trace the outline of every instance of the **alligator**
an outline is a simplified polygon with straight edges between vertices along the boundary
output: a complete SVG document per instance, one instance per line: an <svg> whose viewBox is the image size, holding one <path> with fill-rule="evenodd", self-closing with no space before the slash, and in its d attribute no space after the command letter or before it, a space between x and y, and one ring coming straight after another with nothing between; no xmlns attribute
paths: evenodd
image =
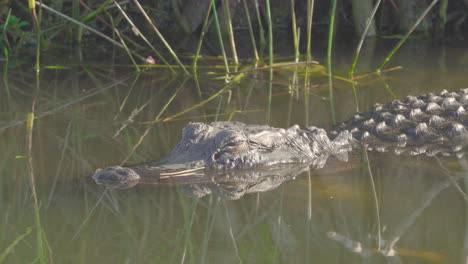
<svg viewBox="0 0 468 264"><path fill-rule="evenodd" d="M397 154L406 153L410 155L451 155L462 156L468 141L468 111L468 88L452 92L444 90L437 94L429 93L417 97L411 96L384 104L376 104L369 111L355 114L352 118L337 126L328 134L324 129L313 127L301 129L297 124L287 129L271 127L267 125L246 124L239 122L189 123L183 130L182 138L169 155L161 161L154 161L128 167L114 166L96 171L91 177L96 183L118 188L126 188L139 183L182 183L192 196L200 197L209 193L224 193L224 199L238 199L239 195L254 190L264 190L273 188L285 180L293 178L307 168L323 168L330 155L347 162L349 152L354 148L380 152L392 151ZM204 185L197 184L197 179L215 179ZM242 182L246 184L237 189L232 186ZM233 194L226 191L234 188Z"/></svg>

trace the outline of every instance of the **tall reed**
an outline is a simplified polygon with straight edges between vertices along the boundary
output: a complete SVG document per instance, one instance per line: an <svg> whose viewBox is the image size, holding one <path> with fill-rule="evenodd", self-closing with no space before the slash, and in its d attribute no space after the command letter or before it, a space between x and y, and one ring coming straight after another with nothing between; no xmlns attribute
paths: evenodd
<svg viewBox="0 0 468 264"><path fill-rule="evenodd" d="M253 52L255 60L258 61L259 59L258 50L257 52L256 42L253 29L249 11L248 6L246 0L242 0L243 2L245 12L248 25L249 32L252 45Z"/></svg>
<svg viewBox="0 0 468 264"><path fill-rule="evenodd" d="M307 40L306 57L308 61L312 59L311 50L312 41L311 43L312 36L312 26L313 20L314 2L316 1L312 0L308 0L307 3Z"/></svg>
<svg viewBox="0 0 468 264"><path fill-rule="evenodd" d="M147 21L151 27L155 32L166 48L176 61L184 72L189 75L191 75L190 74L182 62L181 62L176 54L169 44L165 39L151 19L143 8L140 4L138 0L134 0L134 2Z"/></svg>
<svg viewBox="0 0 468 264"><path fill-rule="evenodd" d="M293 41L295 54L295 61L298 62L299 60L300 55L299 46L299 39L298 30L296 22L295 4L295 0L290 0L291 6L291 24L293 37Z"/></svg>
<svg viewBox="0 0 468 264"><path fill-rule="evenodd" d="M268 25L268 37L269 57L269 66L272 66L274 62L273 51L273 28L272 21L270 4L270 0L267 0L265 1L266 5L266 17Z"/></svg>
<svg viewBox="0 0 468 264"><path fill-rule="evenodd" d="M236 45L234 35L234 30L233 30L231 17L229 3L227 0L223 0L222 2L222 6L223 6L226 19L225 20L227 29L232 52L234 63L237 65L239 62L238 58Z"/></svg>
<svg viewBox="0 0 468 264"><path fill-rule="evenodd" d="M201 49L204 38L206 33L208 29L209 21L210 16L212 7L212 1L210 1L205 17L204 21L200 35L198 44L195 55L193 63L193 69L195 73L197 68L197 63L200 56ZM196 73L195 74L194 78L198 78Z"/></svg>
<svg viewBox="0 0 468 264"><path fill-rule="evenodd" d="M334 32L335 18L336 12L337 0L333 0L331 1L332 5L330 14L329 31L328 37L327 58L328 81L329 87L329 97L330 107L332 118L333 125L334 124L336 124L335 110L334 106L333 89L333 85L332 58L332 54L333 40Z"/></svg>
<svg viewBox="0 0 468 264"><path fill-rule="evenodd" d="M405 35L397 44L394 48L384 60L384 62L377 68L377 72L380 72L391 59L403 44L409 37L416 28L424 18L439 0L433 0L429 6L428 6L417 20L415 23Z"/></svg>
<svg viewBox="0 0 468 264"><path fill-rule="evenodd" d="M220 47L226 69L226 73L228 74L230 73L228 61L225 50L221 30L220 24L219 22L215 0L211 0L212 5L213 15L215 23Z"/></svg>
<svg viewBox="0 0 468 264"><path fill-rule="evenodd" d="M114 2L114 3L126 20L131 26L134 33L142 39L153 51L164 64L175 74L175 70L171 67L167 61L156 49L144 35L139 29L133 22L125 12L117 1Z"/></svg>

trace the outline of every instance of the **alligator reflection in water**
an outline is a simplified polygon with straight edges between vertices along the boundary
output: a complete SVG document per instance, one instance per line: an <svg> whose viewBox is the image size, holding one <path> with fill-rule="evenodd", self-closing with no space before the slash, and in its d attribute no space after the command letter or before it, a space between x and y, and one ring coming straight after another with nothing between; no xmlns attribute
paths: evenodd
<svg viewBox="0 0 468 264"><path fill-rule="evenodd" d="M277 165L261 168L242 170L231 170L227 171L213 170L204 170L189 172L188 175L178 175L162 176L158 178L144 178L137 182L140 184L177 185L181 186L183 193L188 196L199 198L211 194L226 200L235 200L240 198L244 195L249 193L264 192L272 190L280 186L281 184L294 178L303 172L308 170L310 164L306 163L302 164L287 164Z"/></svg>
<svg viewBox="0 0 468 264"><path fill-rule="evenodd" d="M464 110L468 105L468 89L462 89L456 92L443 91L437 94L430 93L417 97L411 96L382 105L377 104L368 112L357 114L351 119L338 126L336 130L330 133L331 139L323 129L312 127L304 129L294 126L288 129L275 128L264 125L249 125L238 122L216 122L211 124L191 123L184 128L182 139L166 159L130 167L116 166L97 171L92 177L97 183L115 187L129 187L139 183L171 181L181 181L191 194L198 197L211 193L216 193L225 198L235 199L241 197L243 193L269 190L294 177L308 168L323 168L330 154L345 162L352 147L385 152L391 150L398 154L406 151L411 155L425 154L430 156L438 154L462 156L465 147L468 143L468 133L466 129L468 122L468 112ZM201 179L203 183L190 184Z"/></svg>

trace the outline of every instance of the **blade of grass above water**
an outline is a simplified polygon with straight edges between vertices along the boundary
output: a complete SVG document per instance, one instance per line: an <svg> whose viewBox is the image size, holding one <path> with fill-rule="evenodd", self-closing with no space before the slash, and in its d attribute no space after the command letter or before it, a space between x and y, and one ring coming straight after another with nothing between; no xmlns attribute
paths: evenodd
<svg viewBox="0 0 468 264"><path fill-rule="evenodd" d="M248 26L250 38L251 40L254 57L256 61L259 61L259 57L256 45L256 42L252 25L248 7L246 0L242 0L243 2L245 12Z"/></svg>
<svg viewBox="0 0 468 264"><path fill-rule="evenodd" d="M151 19L140 4L138 0L134 0L134 2L147 21L163 43L167 49L182 69L186 74L190 75L190 74L186 68L180 60L169 44L165 39L158 29L154 24Z"/></svg>
<svg viewBox="0 0 468 264"><path fill-rule="evenodd" d="M105 10L105 9L110 3L115 2L112 0L106 0L95 10L90 13L81 19L80 20L81 23L84 23L92 19Z"/></svg>
<svg viewBox="0 0 468 264"><path fill-rule="evenodd" d="M234 35L234 31L233 30L231 17L229 3L227 0L222 0L222 3L224 11L226 18L226 24L229 38L234 62L237 66L239 63L236 46Z"/></svg>
<svg viewBox="0 0 468 264"><path fill-rule="evenodd" d="M219 91L203 101L197 104L178 113L171 116L165 118L160 121L165 122L166 122L171 120L179 116L189 112L204 105L210 101L214 99L223 93L230 89L233 84L232 82L223 87Z"/></svg>
<svg viewBox="0 0 468 264"><path fill-rule="evenodd" d="M196 72L197 68L197 63L200 56L201 49L203 41L209 25L209 20L212 7L212 1L210 1L204 21L200 35L198 44L193 64L193 68L194 72ZM198 77L196 73L193 73L195 74L194 78L198 79Z"/></svg>
<svg viewBox="0 0 468 264"><path fill-rule="evenodd" d="M350 79L354 79L354 73L361 50L365 39L367 35L367 33L374 18L377 10L380 5L381 1L382 0L377 0L377 1L368 19L364 30L360 38L358 45L356 49L355 56L354 56L352 64L349 71Z"/></svg>
<svg viewBox="0 0 468 264"><path fill-rule="evenodd" d="M120 48L124 49L124 47L119 43L108 36L72 18L63 14L44 4L39 2L40 1L36 1L36 5L37 3L41 8L46 10L59 16L71 22L76 24L81 27L82 27L91 32L105 39L110 42L114 45ZM131 51L133 54L143 61L145 60L145 58L134 51Z"/></svg>
<svg viewBox="0 0 468 264"><path fill-rule="evenodd" d="M127 21L132 27L132 29L136 35L142 38L144 42L148 45L163 63L174 73L175 73L175 71L170 65L167 61L156 49L150 42L141 32L139 29L128 16L123 10L119 3L116 1L115 0L115 4L121 13Z"/></svg>
<svg viewBox="0 0 468 264"><path fill-rule="evenodd" d="M311 43L312 35L312 24L313 18L314 4L314 0L308 0L307 3L307 48L306 53L307 59L309 62L312 58L311 52L311 48L312 42Z"/></svg>
<svg viewBox="0 0 468 264"><path fill-rule="evenodd" d="M268 36L269 54L269 66L272 66L274 62L273 51L273 31L272 26L273 28L272 22L270 4L270 0L266 0L266 12L268 27Z"/></svg>
<svg viewBox="0 0 468 264"><path fill-rule="evenodd" d="M219 22L215 0L211 0L212 6L213 15L216 27L216 30L220 47L226 69L226 74L228 74L230 73L228 61L224 46L224 42L223 42L220 24Z"/></svg>
<svg viewBox="0 0 468 264"><path fill-rule="evenodd" d="M295 57L295 61L298 62L299 60L300 54L299 47L299 43L298 30L296 22L295 3L295 1L294 0L290 0L291 4L291 17L292 21L291 22L293 41L294 45Z"/></svg>
<svg viewBox="0 0 468 264"><path fill-rule="evenodd" d="M189 78L185 78L179 87L175 90L173 94L166 104L163 106L161 110L155 118L155 121L158 121L160 117L166 110L172 102L177 95L181 89L185 87L185 84L188 79ZM120 165L122 165L126 163L130 158L143 141L143 140L147 135L151 129L153 127L150 127L146 128L142 135L140 137L136 144L133 145L132 149L129 153L121 163Z"/></svg>
<svg viewBox="0 0 468 264"><path fill-rule="evenodd" d="M354 80L354 73L361 50L368 31L374 19L376 12L377 11L379 6L380 6L381 0L377 0L377 1L368 19L364 30L359 41L352 64L349 71L349 75L351 80ZM356 112L359 112L359 108L357 94L356 87L354 83L352 84L354 103Z"/></svg>
<svg viewBox="0 0 468 264"><path fill-rule="evenodd" d="M333 91L332 68L332 54L333 40L334 32L335 16L336 12L337 0L332 0L332 5L330 18L329 31L328 39L327 58L327 67L329 78L328 76L329 90L329 97L330 107L332 118L332 124L336 124L335 110L334 106Z"/></svg>
<svg viewBox="0 0 468 264"><path fill-rule="evenodd" d="M10 98L11 96L10 89L8 83L8 78L9 58L9 46L8 38L4 37L6 47L4 47L4 53L6 60L6 62L3 69L3 82L5 87L6 95L7 93L7 98ZM5 34L7 26L8 26L11 14L12 9L10 8L7 15L6 19L3 26L3 33Z"/></svg>
<svg viewBox="0 0 468 264"><path fill-rule="evenodd" d="M433 0L432 2L425 10L417 20L415 23L405 35L397 44L394 48L384 60L384 62L378 67L377 72L380 72L391 59L403 44L409 37L416 28L433 7L439 0Z"/></svg>

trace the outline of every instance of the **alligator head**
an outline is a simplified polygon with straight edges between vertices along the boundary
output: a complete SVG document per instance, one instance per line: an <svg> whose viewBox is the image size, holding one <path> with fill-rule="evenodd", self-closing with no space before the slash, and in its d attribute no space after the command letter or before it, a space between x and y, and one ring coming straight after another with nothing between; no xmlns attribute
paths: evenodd
<svg viewBox="0 0 468 264"><path fill-rule="evenodd" d="M322 167L330 154L337 156L341 160L347 160L347 153L352 149L349 143L350 137L349 131L342 131L332 142L328 137L326 132L322 129L311 127L302 130L297 125L288 129L276 128L264 125L249 125L238 122L215 122L210 124L198 123L190 123L183 130L183 135L181 140L175 147L168 157L162 160L129 167L116 166L97 171L92 177L97 183L120 187L127 187L140 181L145 178L164 177L171 177L187 175L202 171L241 170L282 164L301 163L307 163L316 168Z"/></svg>

